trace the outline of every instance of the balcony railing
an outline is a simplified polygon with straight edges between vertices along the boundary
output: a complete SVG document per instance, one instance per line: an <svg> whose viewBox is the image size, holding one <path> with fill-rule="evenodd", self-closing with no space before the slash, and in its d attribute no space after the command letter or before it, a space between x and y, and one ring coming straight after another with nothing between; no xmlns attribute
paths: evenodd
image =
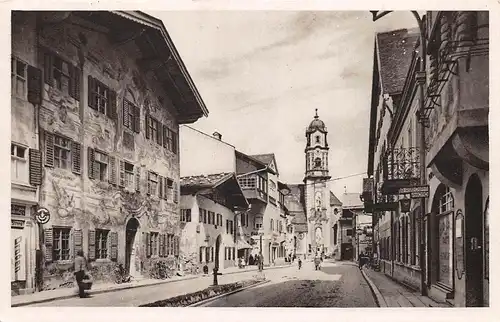
<svg viewBox="0 0 500 322"><path fill-rule="evenodd" d="M420 165L419 148L412 147L410 148L398 148L387 151L384 161L384 174L383 172L384 181L397 180L407 180L418 179L420 176Z"/></svg>
<svg viewBox="0 0 500 322"><path fill-rule="evenodd" d="M258 199L262 201L267 203L267 186L265 182L265 179L257 175L251 175L238 178L238 181L243 191L245 198L250 199Z"/></svg>

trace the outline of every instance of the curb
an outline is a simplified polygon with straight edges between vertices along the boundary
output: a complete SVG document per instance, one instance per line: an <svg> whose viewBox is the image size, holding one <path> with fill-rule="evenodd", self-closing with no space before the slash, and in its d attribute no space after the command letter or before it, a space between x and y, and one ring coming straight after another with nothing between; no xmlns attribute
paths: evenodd
<svg viewBox="0 0 500 322"><path fill-rule="evenodd" d="M250 288L265 284L270 282L270 280L264 280L264 281L253 284L227 293L217 295L217 296L200 301L195 303L188 306L186 307L198 307L211 302L219 299L223 297L226 297Z"/></svg>
<svg viewBox="0 0 500 322"><path fill-rule="evenodd" d="M86 292L89 294L99 294L112 292L134 288L139 288L148 286L152 286L185 281L194 279L199 278L208 277L204 275L196 275L194 276L188 277L180 279L172 280L171 279L161 280L155 283L134 285L135 284L118 284L125 286L121 287L120 286L106 289L90 291ZM67 299L74 298L78 295L75 293L59 296L55 296L47 298L25 302L11 304L11 307L19 307L49 302L58 300L62 300ZM238 271L223 273L223 275L229 275L233 274L250 272L254 271L258 271L258 268L255 269ZM267 267L267 269L275 269L284 268L289 266L275 266L273 267Z"/></svg>
<svg viewBox="0 0 500 322"><path fill-rule="evenodd" d="M363 276L367 282L371 290L374 295L376 303L379 307L388 307L388 306L384 298L378 288L373 282L367 275L362 268L360 270Z"/></svg>
<svg viewBox="0 0 500 322"><path fill-rule="evenodd" d="M165 284L184 281L194 279L200 276L192 276L194 277L189 277L181 279L173 280L165 279L167 280L161 280L156 283L135 285L131 284L119 284L122 285L127 285L123 287L116 287L107 289L97 290L92 291L92 290L88 291L87 294L99 294L135 288ZM67 299L76 297L78 295L75 293L61 296L56 296L48 298L26 302L21 303L11 304L11 307L17 307L26 306L34 304L37 304L59 300Z"/></svg>

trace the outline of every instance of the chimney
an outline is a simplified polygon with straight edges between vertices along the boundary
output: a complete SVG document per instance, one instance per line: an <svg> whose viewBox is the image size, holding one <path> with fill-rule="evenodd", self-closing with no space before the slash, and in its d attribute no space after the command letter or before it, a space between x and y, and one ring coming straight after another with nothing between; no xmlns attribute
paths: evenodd
<svg viewBox="0 0 500 322"><path fill-rule="evenodd" d="M222 135L218 132L217 131L213 133L213 137L214 137L220 141L222 137Z"/></svg>

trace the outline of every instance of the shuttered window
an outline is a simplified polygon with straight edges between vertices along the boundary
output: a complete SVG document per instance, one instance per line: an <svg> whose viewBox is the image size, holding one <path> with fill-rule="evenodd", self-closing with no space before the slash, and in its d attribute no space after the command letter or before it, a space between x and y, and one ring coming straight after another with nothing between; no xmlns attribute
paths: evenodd
<svg viewBox="0 0 500 322"><path fill-rule="evenodd" d="M53 259L57 261L58 260L70 260L70 234L71 228L53 228Z"/></svg>
<svg viewBox="0 0 500 322"><path fill-rule="evenodd" d="M164 146L165 147L170 151L170 152L177 153L177 134L166 126L164 124L163 128Z"/></svg>
<svg viewBox="0 0 500 322"><path fill-rule="evenodd" d="M54 167L59 168L65 169L69 169L70 165L71 157L70 153L71 153L70 147L71 141L68 139L60 136L54 135Z"/></svg>
<svg viewBox="0 0 500 322"><path fill-rule="evenodd" d="M29 152L29 181L31 185L41 185L42 181L42 155L40 151L35 149L30 149Z"/></svg>
<svg viewBox="0 0 500 322"><path fill-rule="evenodd" d="M109 230L96 229L96 258L99 259L107 259L108 257L108 244Z"/></svg>
<svg viewBox="0 0 500 322"><path fill-rule="evenodd" d="M116 261L118 257L118 233L116 232L111 232L110 235L111 246L110 255L110 259L114 261Z"/></svg>
<svg viewBox="0 0 500 322"><path fill-rule="evenodd" d="M140 131L140 108L128 100L124 98L123 105L123 125L127 128L137 133L141 132Z"/></svg>
<svg viewBox="0 0 500 322"><path fill-rule="evenodd" d="M73 258L74 258L77 252L83 250L83 239L82 230L80 229L74 229L73 232Z"/></svg>
<svg viewBox="0 0 500 322"><path fill-rule="evenodd" d="M116 120L116 92L112 90L107 86L98 80L89 75L88 78L88 103L89 107L107 116L111 119Z"/></svg>
<svg viewBox="0 0 500 322"><path fill-rule="evenodd" d="M88 235L88 256L89 260L95 260L96 256L96 234L95 230L89 230Z"/></svg>
<svg viewBox="0 0 500 322"><path fill-rule="evenodd" d="M53 52L45 48L40 51L44 54L44 78L46 83L62 92L62 93L70 96L77 100L80 100L80 78L81 70L69 62Z"/></svg>
<svg viewBox="0 0 500 322"><path fill-rule="evenodd" d="M12 95L26 100L27 94L27 86L28 70L27 72L28 65L23 61L15 57L12 57L11 62L11 85Z"/></svg>

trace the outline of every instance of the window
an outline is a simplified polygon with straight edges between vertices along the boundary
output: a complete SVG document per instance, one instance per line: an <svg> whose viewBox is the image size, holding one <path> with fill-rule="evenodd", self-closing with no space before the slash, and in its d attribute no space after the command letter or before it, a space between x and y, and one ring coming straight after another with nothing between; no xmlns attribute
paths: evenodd
<svg viewBox="0 0 500 322"><path fill-rule="evenodd" d="M124 162L125 180L125 187L130 188L128 189L134 190L134 165L130 163L126 162Z"/></svg>
<svg viewBox="0 0 500 322"><path fill-rule="evenodd" d="M275 191L276 189L276 183L274 181L270 180L269 181L269 185L271 190Z"/></svg>
<svg viewBox="0 0 500 322"><path fill-rule="evenodd" d="M158 176L157 174L152 172L148 172L148 193L151 195L157 195L158 187Z"/></svg>
<svg viewBox="0 0 500 322"><path fill-rule="evenodd" d="M159 232L151 232L150 235L150 247L152 256L157 256L158 254Z"/></svg>
<svg viewBox="0 0 500 322"><path fill-rule="evenodd" d="M123 126L137 133L141 132L140 131L140 109L127 99L123 99Z"/></svg>
<svg viewBox="0 0 500 322"><path fill-rule="evenodd" d="M270 221L270 227L271 231L274 231L274 221L272 218Z"/></svg>
<svg viewBox="0 0 500 322"><path fill-rule="evenodd" d="M207 214L207 210L205 209L202 210L203 214L203 222L205 225L208 221Z"/></svg>
<svg viewBox="0 0 500 322"><path fill-rule="evenodd" d="M173 186L173 180L168 178L166 179L167 183L167 189L168 191L167 196L167 200L169 195L171 198L169 199L173 199L173 193L174 195ZM205 222L206 224L206 221Z"/></svg>
<svg viewBox="0 0 500 322"><path fill-rule="evenodd" d="M90 88L91 94L95 103L95 106L97 110L101 113L106 115L106 111L108 110L109 98L109 88L100 82L96 80L94 80L94 84L93 88Z"/></svg>
<svg viewBox="0 0 500 322"><path fill-rule="evenodd" d="M181 209L181 222L191 222L191 209Z"/></svg>
<svg viewBox="0 0 500 322"><path fill-rule="evenodd" d="M222 216L221 214L217 214L217 220L216 225L218 226L222 226Z"/></svg>
<svg viewBox="0 0 500 322"><path fill-rule="evenodd" d="M242 188L256 188L256 177L252 176L253 177L242 177L238 179L239 183Z"/></svg>
<svg viewBox="0 0 500 322"><path fill-rule="evenodd" d="M214 225L216 224L215 219L215 213L210 211L209 212L209 224L214 224Z"/></svg>
<svg viewBox="0 0 500 322"><path fill-rule="evenodd" d="M353 230L351 229L346 229L346 236L352 236L353 234Z"/></svg>
<svg viewBox="0 0 500 322"><path fill-rule="evenodd" d="M248 215L244 213L242 213L241 216L241 225L242 227L246 226L246 219Z"/></svg>
<svg viewBox="0 0 500 322"><path fill-rule="evenodd" d="M263 224L263 217L256 217L255 220L255 229L261 229Z"/></svg>
<svg viewBox="0 0 500 322"><path fill-rule="evenodd" d="M316 136L315 139L316 137L316 143L320 143L320 136Z"/></svg>
<svg viewBox="0 0 500 322"><path fill-rule="evenodd" d="M202 223L203 221L203 215L202 217L203 209L201 208L199 208L199 223Z"/></svg>
<svg viewBox="0 0 500 322"><path fill-rule="evenodd" d="M167 127L165 125L163 128L163 138L165 143L165 147L170 151L174 153L177 153L177 133L176 133Z"/></svg>
<svg viewBox="0 0 500 322"><path fill-rule="evenodd" d="M100 152L99 151L95 151L94 169L98 175L97 179L101 181L105 181L107 180L108 160L108 155Z"/></svg>
<svg viewBox="0 0 500 322"><path fill-rule="evenodd" d="M27 183L28 181L29 174L27 158L27 148L13 143L11 145L11 179L19 182L23 182Z"/></svg>
<svg viewBox="0 0 500 322"><path fill-rule="evenodd" d="M105 230L97 229L96 232L96 258L99 259L107 259L108 257L108 242L109 230Z"/></svg>
<svg viewBox="0 0 500 322"><path fill-rule="evenodd" d="M12 94L20 98L25 98L27 91L27 64L18 59L13 57L11 60L11 86Z"/></svg>
<svg viewBox="0 0 500 322"><path fill-rule="evenodd" d="M202 263L203 263L203 258L204 260L203 256L205 251L205 247L200 247L199 250L199 262Z"/></svg>
<svg viewBox="0 0 500 322"><path fill-rule="evenodd" d="M321 168L322 164L321 160L319 157L315 159L314 162L314 167L317 168Z"/></svg>
<svg viewBox="0 0 500 322"><path fill-rule="evenodd" d="M70 260L70 228L53 228L53 256L54 260Z"/></svg>
<svg viewBox="0 0 500 322"><path fill-rule="evenodd" d="M70 154L70 150L71 140L67 139L60 136L54 135L54 167L59 168L65 169L69 169L71 162Z"/></svg>

